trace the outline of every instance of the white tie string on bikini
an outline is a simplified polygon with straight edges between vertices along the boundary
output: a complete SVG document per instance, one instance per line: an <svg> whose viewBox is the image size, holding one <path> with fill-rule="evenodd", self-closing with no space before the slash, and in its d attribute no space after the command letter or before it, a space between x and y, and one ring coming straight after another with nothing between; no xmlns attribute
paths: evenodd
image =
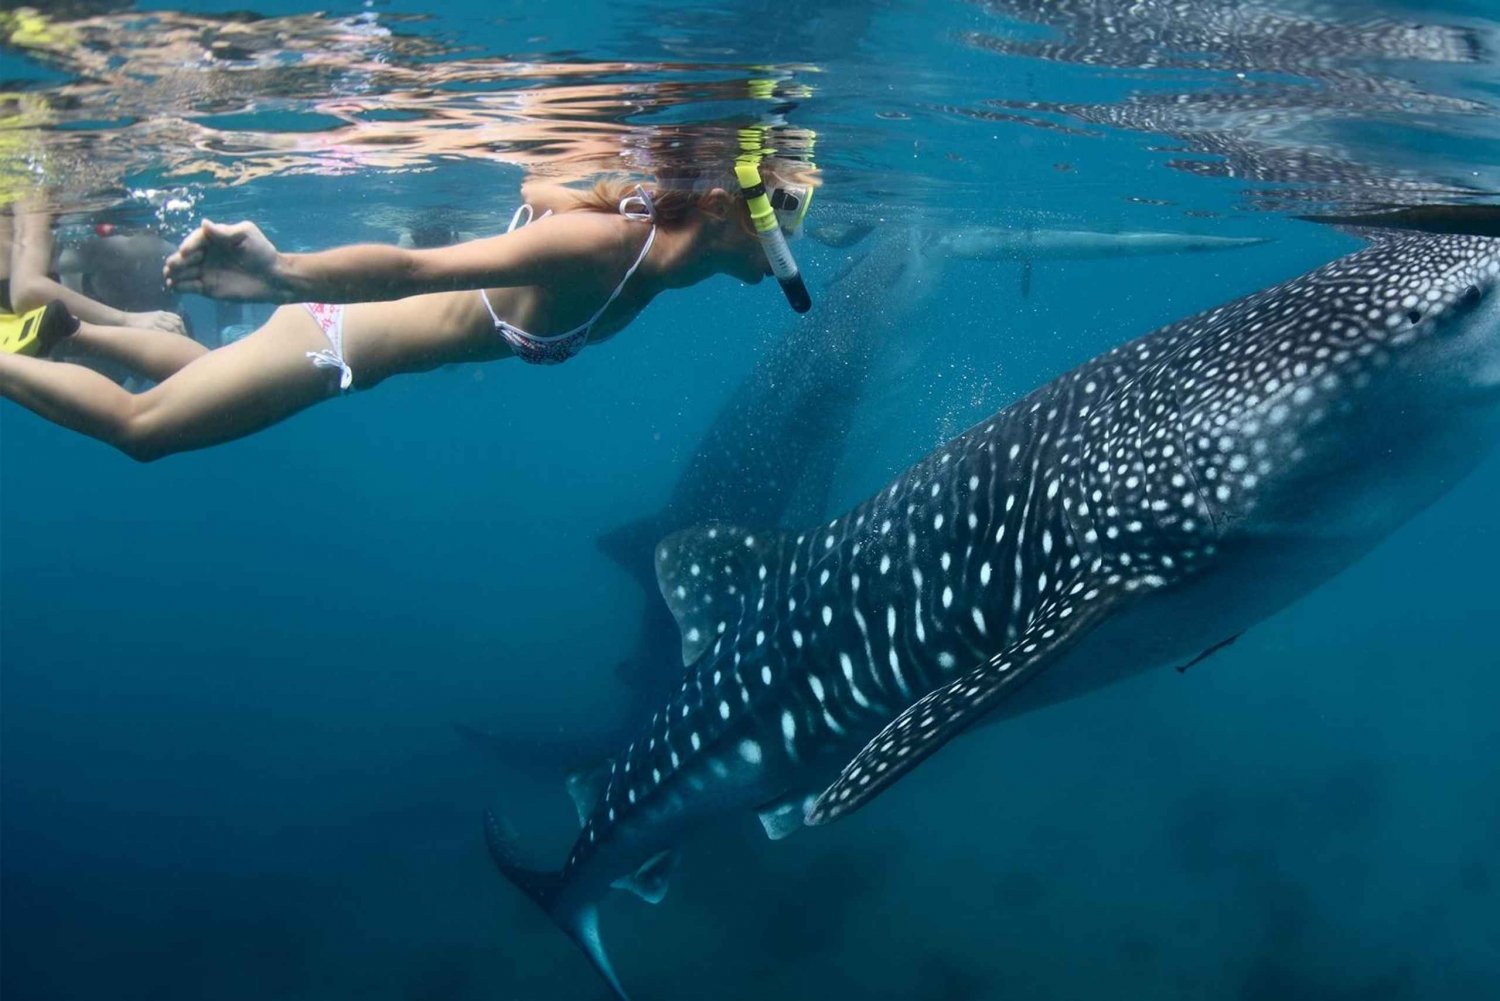
<svg viewBox="0 0 1500 1001"><path fill-rule="evenodd" d="M339 383L341 393L351 391L353 376L351 368L339 353L329 349L306 352L306 356L311 359L315 367L325 369L337 369L341 372Z"/></svg>
<svg viewBox="0 0 1500 1001"><path fill-rule="evenodd" d="M618 205L619 214L626 218L638 221L649 221L655 223L657 219L656 208L652 196L640 185L636 185L634 194L622 198ZM637 209L631 208L632 204L641 206Z"/></svg>
<svg viewBox="0 0 1500 1001"><path fill-rule="evenodd" d="M348 393L352 389L353 373L344 357L343 334L344 306L337 304L306 303L305 307L322 330L330 345L327 349L305 352L306 357L312 361L315 368L339 370L340 374L339 384L341 393Z"/></svg>

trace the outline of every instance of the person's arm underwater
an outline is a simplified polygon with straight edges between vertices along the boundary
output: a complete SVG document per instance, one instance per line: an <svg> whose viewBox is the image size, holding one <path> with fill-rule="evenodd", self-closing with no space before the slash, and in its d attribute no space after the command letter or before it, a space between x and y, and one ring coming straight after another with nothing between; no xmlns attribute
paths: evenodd
<svg viewBox="0 0 1500 1001"><path fill-rule="evenodd" d="M15 311L20 314L58 299L75 316L85 321L102 325L161 329L172 333L187 334L181 316L167 311L130 312L108 305L62 284L50 276L54 245L50 212L18 207L15 211L10 273L10 294Z"/></svg>
<svg viewBox="0 0 1500 1001"><path fill-rule="evenodd" d="M554 216L508 234L438 248L414 249L382 244L356 244L313 253L283 253L251 222L224 225L205 220L166 261L164 272L169 287L223 299L254 300L281 303L304 301L347 303L393 300L423 293L537 284L565 279L587 269L601 242L610 238L609 216L580 212L565 218Z"/></svg>

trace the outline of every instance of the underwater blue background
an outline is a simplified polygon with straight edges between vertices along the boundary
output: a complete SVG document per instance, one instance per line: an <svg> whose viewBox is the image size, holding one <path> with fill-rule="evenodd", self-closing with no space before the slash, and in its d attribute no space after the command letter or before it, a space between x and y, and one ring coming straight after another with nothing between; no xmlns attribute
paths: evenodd
<svg viewBox="0 0 1500 1001"><path fill-rule="evenodd" d="M454 734L461 721L524 737L591 731L621 703L613 666L634 641L643 598L594 540L660 506L713 416L768 345L796 323L774 289L721 279L660 299L627 333L560 368L454 367L330 403L239 443L142 466L8 405L0 408L0 798L4 994L8 998L548 999L605 996L575 948L493 872L480 839L480 810L501 804L545 859L561 859L573 820L562 786L488 757ZM1499 464L1494 459L1356 567L1185 674L1162 671L962 739L855 818L772 845L747 814L694 837L660 908L617 894L602 917L617 969L638 998L1476 998L1500 995L1500 643ZM917 106L920 86L999 96L1026 74L1059 74L953 45L953 34L987 15L966 4L878 8L844 49L825 54L761 6L746 7L749 35L706 14L686 35L725 41L739 59L826 60L828 102L809 99L793 120L818 130L827 204L875 205L895 219L1183 230L1274 238L1234 253L1034 263L1026 296L1018 263L931 260L907 300L876 287L837 290L906 317L856 415L832 508L860 500L940 441L1072 365L1155 326L1287 278L1360 246L1350 235L1240 207L1238 181L1173 172L1138 133L1080 137L938 115L880 118L876 111ZM200 213L260 220L288 250L391 235L362 210L446 202L508 217L521 172L510 166L466 163L410 177L286 176L202 194ZM467 5L431 30L487 32L478 43L651 59L663 44L648 10L592 4L596 19L532 4ZM855 252L798 244L815 295ZM1489 158L1494 141L1471 136L1407 157ZM1038 84L1064 100L1123 84L1080 77ZM1486 5L1446 4L1453 17L1478 18ZM260 14L297 12L299 4L258 3Z"/></svg>

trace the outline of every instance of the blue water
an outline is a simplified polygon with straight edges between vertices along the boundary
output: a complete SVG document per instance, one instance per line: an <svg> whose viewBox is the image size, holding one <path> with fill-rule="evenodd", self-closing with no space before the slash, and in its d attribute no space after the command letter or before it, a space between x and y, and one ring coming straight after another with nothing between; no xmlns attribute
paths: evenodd
<svg viewBox="0 0 1500 1001"><path fill-rule="evenodd" d="M244 441L143 466L6 404L0 408L0 922L0 989L8 999L543 999L605 996L578 951L492 870L480 839L480 810L503 805L543 858L561 860L574 825L560 779L489 756L453 731L465 722L547 748L624 725L616 665L636 644L650 596L597 548L600 535L661 508L714 417L762 356L798 323L773 289L720 279L660 299L627 333L560 368L454 367L324 405ZM636 997L948 999L1469 999L1500 995L1500 829L1498 464L1492 460L1365 561L1186 674L1163 671L960 740L854 818L771 845L752 816L734 816L691 840L660 908L617 894L602 917L614 962ZM1387 18L1479 40L1450 61L1275 42L1163 40L1163 21L1066 50L1026 47L1070 37L1062 14L1131 4L880 4L536 4L419 4L334 5L431 52L374 54L369 63L407 68L512 59L569 66L616 89L545 143L532 169L610 166L589 139L719 126L768 112L742 85L759 73L805 89L780 114L815 134L826 182L812 213L934 225L1166 230L1273 239L1232 253L1079 261L929 262L901 288L829 284L858 251L797 244L820 310L853 301L888 338L839 456L827 510L842 511L942 440L1069 366L1153 327L1299 273L1360 245L1352 235L1290 218L1332 206L1482 199L1500 186L1500 26L1488 2L1256 5L1354 28ZM11 48L0 54L7 89L82 88L71 126L112 170L57 178L67 226L110 203L164 222L173 239L197 216L255 218L288 250L383 239L437 211L466 231L498 232L516 200L528 120L500 141L338 167L273 139L339 129L320 96L365 100L365 118L411 116L411 98L377 72L252 80L226 99L183 71L175 88L91 87L79 68ZM1285 87L1266 113L1217 108L1195 123L1122 123L1118 110L1145 96ZM563 87L566 74L533 69L521 82L444 83L445 112L476 129L471 95ZM1362 172L1286 173L1275 150L1308 150ZM119 43L145 59L162 34L121 14ZM135 191L170 188L193 204L170 212ZM1208 3L1175 26L1209 25L1226 6ZM186 302L198 330L215 326L210 304ZM301 4L259 2L258 15L295 15ZM206 19L242 6L199 4ZM173 114L181 129L140 130Z"/></svg>

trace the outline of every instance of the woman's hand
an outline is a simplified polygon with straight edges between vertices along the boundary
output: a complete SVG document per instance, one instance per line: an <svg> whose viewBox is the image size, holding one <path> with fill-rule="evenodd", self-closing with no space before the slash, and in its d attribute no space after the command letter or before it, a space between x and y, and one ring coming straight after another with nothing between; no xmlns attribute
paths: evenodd
<svg viewBox="0 0 1500 1001"><path fill-rule="evenodd" d="M192 292L219 299L279 302L290 301L291 291L281 277L279 252L255 224L247 221L225 226L205 220L164 263L164 278L167 286L179 292Z"/></svg>
<svg viewBox="0 0 1500 1001"><path fill-rule="evenodd" d="M125 312L123 325L136 328L153 329L186 336L187 332L184 322L178 314L168 311L149 311L145 312Z"/></svg>

